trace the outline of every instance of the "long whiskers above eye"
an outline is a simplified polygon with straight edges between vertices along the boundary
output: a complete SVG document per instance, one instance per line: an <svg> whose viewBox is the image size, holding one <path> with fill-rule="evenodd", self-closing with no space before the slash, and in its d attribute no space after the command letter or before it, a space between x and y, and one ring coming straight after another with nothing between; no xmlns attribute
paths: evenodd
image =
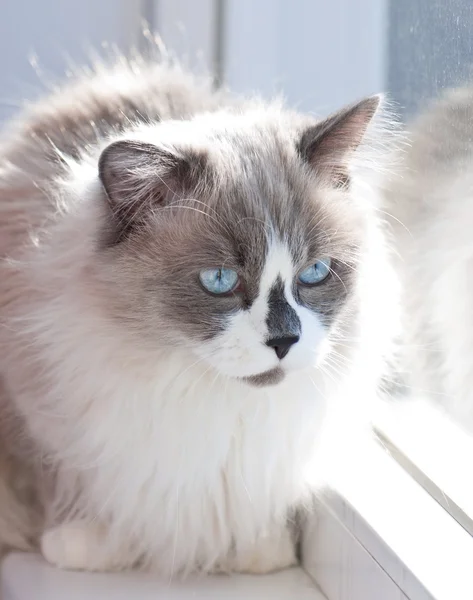
<svg viewBox="0 0 473 600"><path fill-rule="evenodd" d="M195 198L181 197L176 204L171 204L168 206L176 206L180 207L187 206L179 203L187 202L185 203L191 202L203 206L203 213L210 217L214 217L214 221L221 227L226 231L231 234L231 230L228 224L220 218L219 212L213 207L202 201ZM207 212L205 211L212 211L212 216Z"/></svg>
<svg viewBox="0 0 473 600"><path fill-rule="evenodd" d="M346 294L348 294L348 290L345 284L341 278L332 267L329 267L330 273L336 277L341 283L344 289Z"/></svg>
<svg viewBox="0 0 473 600"><path fill-rule="evenodd" d="M248 217L242 217L237 221L237 225L239 225L245 221L252 221L261 224L262 227L266 234L270 235L271 233L271 227L270 223L256 217L250 216L246 216Z"/></svg>
<svg viewBox="0 0 473 600"><path fill-rule="evenodd" d="M156 208L152 210L152 214L156 215L163 211L173 211L177 209L193 211L207 217L216 223L220 226L225 225L217 219L212 215L202 210L192 206L188 206L187 204L179 204L175 203L177 204L172 204L167 206Z"/></svg>
<svg viewBox="0 0 473 600"><path fill-rule="evenodd" d="M325 214L321 217L320 216L320 212L318 212L311 218L310 223L312 226L310 230L308 231L307 236L309 238L312 236L317 229L323 230L323 225L327 220L329 215Z"/></svg>
<svg viewBox="0 0 473 600"><path fill-rule="evenodd" d="M345 261L341 259L337 258L337 262L343 265L349 269L354 272L356 272L356 266Z"/></svg>
<svg viewBox="0 0 473 600"><path fill-rule="evenodd" d="M165 181L161 180L162 185L164 185L175 198L165 205L154 206L152 201L151 196L147 203L147 209L150 215L157 215L164 210L171 211L178 209L193 211L207 217L217 224L220 228L228 233L231 233L229 226L224 220L220 219L218 213L215 208L209 206L204 202L195 198L179 196L172 190L168 186ZM135 200L130 201L126 209L120 211L121 215L117 222L122 227L126 229L130 226L136 211L136 207L143 201L139 194L133 193L133 190L130 190L130 197L135 197ZM189 206L190 203L201 205L202 209L193 206Z"/></svg>

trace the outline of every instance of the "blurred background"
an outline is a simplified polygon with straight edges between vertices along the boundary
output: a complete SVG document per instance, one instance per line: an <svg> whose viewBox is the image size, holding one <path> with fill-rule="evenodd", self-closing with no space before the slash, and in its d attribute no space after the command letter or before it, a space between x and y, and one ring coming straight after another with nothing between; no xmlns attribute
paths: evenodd
<svg viewBox="0 0 473 600"><path fill-rule="evenodd" d="M387 90L400 105L404 116L412 114L424 100L437 94L440 88L462 82L469 76L473 53L472 39L473 13L470 0L0 0L0 124L13 115L23 100L33 99L44 91L49 82L60 80L72 66L86 64L92 48L99 54L106 52L106 46L116 46L125 54L133 47L145 49L142 23L147 22L151 30L159 33L167 47L193 67L210 71L217 82L226 84L236 92L258 91L267 96L282 91L293 106L322 115L361 96Z"/></svg>

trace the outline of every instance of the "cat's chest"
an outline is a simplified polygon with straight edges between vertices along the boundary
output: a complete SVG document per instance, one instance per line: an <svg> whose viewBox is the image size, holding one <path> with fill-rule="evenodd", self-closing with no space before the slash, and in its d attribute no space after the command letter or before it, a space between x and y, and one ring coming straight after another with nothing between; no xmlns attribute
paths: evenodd
<svg viewBox="0 0 473 600"><path fill-rule="evenodd" d="M202 472L224 467L233 460L240 462L241 469L262 459L268 465L280 455L293 455L300 451L307 437L311 435L321 422L321 401L311 383L299 385L283 385L264 391L252 389L237 382L225 380L211 385L194 385L185 390L155 390L150 396L142 418L135 422L134 439L142 441L148 452L161 466L160 471L164 473L169 466L173 471L173 477L176 476L175 466L194 472L197 468Z"/></svg>
<svg viewBox="0 0 473 600"><path fill-rule="evenodd" d="M108 467L104 464L93 481L98 497L113 485L117 496L132 493L153 503L178 492L182 498L231 496L233 503L249 506L264 495L269 503L285 488L289 496L298 494L302 475L309 465L315 448L324 410L323 401L314 388L313 380L295 381L262 391L227 380L220 382L203 378L199 381L183 382L177 386L156 385L141 389L141 398L136 390L131 401L124 386L121 391L123 410L115 411L107 426L96 431L95 439L102 447L97 454L113 456Z"/></svg>

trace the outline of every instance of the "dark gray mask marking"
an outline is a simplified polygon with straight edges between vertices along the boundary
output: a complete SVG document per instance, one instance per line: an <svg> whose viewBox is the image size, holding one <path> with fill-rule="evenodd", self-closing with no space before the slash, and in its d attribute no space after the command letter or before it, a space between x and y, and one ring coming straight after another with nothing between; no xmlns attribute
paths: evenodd
<svg viewBox="0 0 473 600"><path fill-rule="evenodd" d="M268 338L283 338L291 336L300 336L301 332L301 322L296 312L287 301L284 294L284 283L279 276L275 283L270 290L268 300L268 314L266 320L268 328Z"/></svg>

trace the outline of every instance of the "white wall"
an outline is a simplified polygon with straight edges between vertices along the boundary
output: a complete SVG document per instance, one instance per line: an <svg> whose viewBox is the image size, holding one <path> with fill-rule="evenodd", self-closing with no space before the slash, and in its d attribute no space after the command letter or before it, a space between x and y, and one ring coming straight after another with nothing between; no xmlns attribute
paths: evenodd
<svg viewBox="0 0 473 600"><path fill-rule="evenodd" d="M193 68L209 70L213 71L216 51L217 27L216 0L155 0L153 14L153 24L166 46L175 53L187 64Z"/></svg>
<svg viewBox="0 0 473 600"><path fill-rule="evenodd" d="M80 65L85 61L88 47L100 48L101 43L106 40L124 49L138 42L140 27L142 0L0 0L0 122L9 117L23 99L33 97L45 89L42 79L46 81L62 76L67 66L67 56ZM30 57L34 54L38 56L40 77L30 65Z"/></svg>
<svg viewBox="0 0 473 600"><path fill-rule="evenodd" d="M216 15L218 0L155 0L155 23L165 43L194 64L204 65L210 70L214 69L216 58L222 57L224 82L234 91L244 93L259 92L267 96L283 91L290 104L307 111L326 113L360 97L385 90L387 75L386 61L388 0L219 0L223 7L222 44L219 48L216 29L219 23Z"/></svg>
<svg viewBox="0 0 473 600"><path fill-rule="evenodd" d="M234 91L244 93L260 92L267 96L283 91L291 105L299 107L303 110L325 113L365 95L385 90L387 75L387 26L388 0L155 0L155 22L165 42L181 56L191 57L190 64L199 64L214 70L216 58L222 57L224 81ZM219 1L223 9L221 47L219 47L216 29L219 23L216 13ZM200 52L200 59L191 58Z"/></svg>
<svg viewBox="0 0 473 600"><path fill-rule="evenodd" d="M150 18L166 44L191 65L214 71L219 57L223 58L224 82L237 92L249 93L257 90L267 96L283 90L292 106L323 114L363 95L378 92L385 88L385 25L387 0L0 0L0 122L12 115L20 100L33 97L44 90L43 79L47 81L63 75L67 65L67 55L78 65L85 61L88 47L99 48L103 40L117 45L123 50L140 43L141 17ZM40 77L30 65L29 58L33 52L39 57ZM219 20L217 5L223 8L223 18Z"/></svg>
<svg viewBox="0 0 473 600"><path fill-rule="evenodd" d="M283 89L290 103L304 110L325 113L365 95L384 91L386 78L386 36L387 0L227 0L226 31L226 78L229 86L239 91L261 90L267 95Z"/></svg>

